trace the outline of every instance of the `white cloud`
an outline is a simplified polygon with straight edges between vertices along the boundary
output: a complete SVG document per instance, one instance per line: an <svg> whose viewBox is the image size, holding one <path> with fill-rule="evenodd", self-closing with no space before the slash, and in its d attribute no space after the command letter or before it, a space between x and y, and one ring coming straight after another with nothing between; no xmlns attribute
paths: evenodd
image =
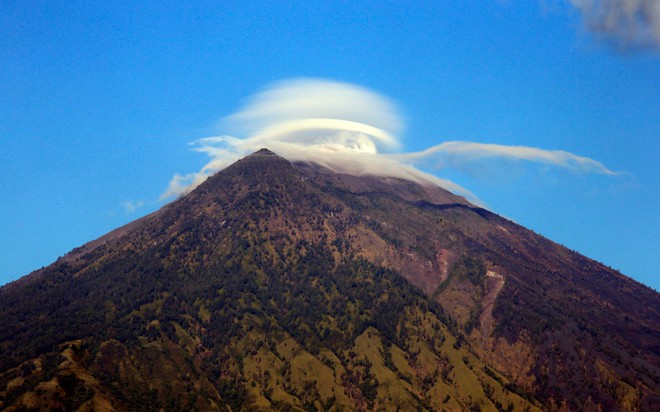
<svg viewBox="0 0 660 412"><path fill-rule="evenodd" d="M136 202L128 200L122 204L126 213L130 214L134 213L145 204L144 200L140 200Z"/></svg>
<svg viewBox="0 0 660 412"><path fill-rule="evenodd" d="M582 13L585 24L587 28L603 37L618 47L627 49L643 47L660 48L660 0L568 0Z"/></svg>
<svg viewBox="0 0 660 412"><path fill-rule="evenodd" d="M485 158L501 158L522 160L552 165L580 172L614 175L620 174L623 172L615 172L607 168L601 163L592 159L560 150L547 150L525 146L510 146L472 142L450 141L436 145L420 152L405 153L392 156L399 160L417 163L431 161L435 167L440 169L448 166L455 166L462 163L472 162Z"/></svg>
<svg viewBox="0 0 660 412"><path fill-rule="evenodd" d="M402 121L394 104L388 99L364 88L348 84L323 80L297 79L278 83L248 99L246 105L236 113L225 118L219 123L225 128L237 133L242 133L244 137L224 135L204 138L195 141L195 150L206 154L212 159L198 172L185 175L175 175L161 199L186 194L209 176L245 156L265 147L291 161L304 161L317 163L335 171L357 175L371 175L397 177L422 183L439 185L474 202L480 203L471 192L450 181L421 171L418 166L429 165L437 171L488 157L515 159L551 165L576 171L609 175L617 174L595 160L563 151L521 146L509 146L471 142L444 142L420 152L402 152L398 136L402 128Z"/></svg>
<svg viewBox="0 0 660 412"><path fill-rule="evenodd" d="M328 80L303 78L286 80L275 83L263 91L248 98L244 107L238 112L223 119L221 124L228 128L230 132L245 135L255 135L277 126L279 124L297 120L318 119L333 119L359 123L396 135L401 131L403 123L394 103L385 97L360 86Z"/></svg>

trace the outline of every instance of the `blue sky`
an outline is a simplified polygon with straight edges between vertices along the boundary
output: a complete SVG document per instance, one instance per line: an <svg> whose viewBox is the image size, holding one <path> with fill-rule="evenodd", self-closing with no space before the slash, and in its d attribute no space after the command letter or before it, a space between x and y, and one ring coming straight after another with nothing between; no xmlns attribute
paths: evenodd
<svg viewBox="0 0 660 412"><path fill-rule="evenodd" d="M612 170L628 172L617 176L581 172L516 160L494 159L447 168L435 173L472 191L492 210L655 288L660 288L660 176L657 158L660 153L660 62L657 20L625 22L616 28L602 27L588 10L575 8L568 1L490 1L476 2L294 2L198 2L193 5L174 2L56 2L8 1L0 5L0 159L3 186L0 219L0 285L48 264L75 247L164 205L159 199L174 174L198 171L209 159L191 150L190 141L223 132L218 120L237 111L247 97L280 80L301 77L328 79L358 85L393 100L402 114L405 127L399 137L406 151L418 151L446 141L465 141L563 150L596 160ZM642 30L635 38L635 24L650 25Z"/></svg>

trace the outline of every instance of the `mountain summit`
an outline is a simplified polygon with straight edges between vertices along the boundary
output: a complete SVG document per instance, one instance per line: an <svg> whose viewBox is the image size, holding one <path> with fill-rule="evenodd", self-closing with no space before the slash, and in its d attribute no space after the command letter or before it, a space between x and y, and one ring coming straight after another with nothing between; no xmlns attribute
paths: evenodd
<svg viewBox="0 0 660 412"><path fill-rule="evenodd" d="M394 178L340 174L315 164L290 162L264 148L212 176L193 191L156 212L75 249L51 265L0 288L0 409L11 410L526 410L658 410L660 406L660 298L658 293L592 260L571 251L443 189Z"/></svg>

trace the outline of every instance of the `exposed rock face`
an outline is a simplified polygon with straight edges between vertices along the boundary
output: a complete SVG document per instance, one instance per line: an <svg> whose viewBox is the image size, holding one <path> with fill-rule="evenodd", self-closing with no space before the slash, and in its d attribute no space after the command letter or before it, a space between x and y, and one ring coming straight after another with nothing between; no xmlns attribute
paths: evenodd
<svg viewBox="0 0 660 412"><path fill-rule="evenodd" d="M345 410L497 410L659 410L660 300L657 292L446 191L397 179L337 174L316 165L294 164L264 149L216 174L188 195L143 218L83 246L48 267L0 289L0 409L83 410L238 410L242 409Z"/></svg>

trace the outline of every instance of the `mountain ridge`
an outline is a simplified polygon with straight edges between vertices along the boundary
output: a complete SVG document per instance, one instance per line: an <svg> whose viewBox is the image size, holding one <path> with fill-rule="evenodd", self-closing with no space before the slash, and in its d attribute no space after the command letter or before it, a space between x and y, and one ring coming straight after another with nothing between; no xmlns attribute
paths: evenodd
<svg viewBox="0 0 660 412"><path fill-rule="evenodd" d="M433 188L394 178L346 176L314 164L292 163L264 149L229 166L208 179L193 191L159 210L72 251L47 268L0 289L0 405L22 405L38 395L37 387L48 382L54 392L45 391L45 404L66 395L66 376L77 376L74 389L95 394L78 404L109 402L115 409L149 398L154 405L163 405L174 397L206 399L184 404L202 407L327 408L332 395L321 391L330 386L338 393L329 408L387 408L389 395L403 409L542 408L561 409L653 410L658 405L659 356L660 352L658 293L441 188ZM194 392L174 388L130 395L100 378L92 385L77 373L80 368L93 376L111 376L139 387L166 385L160 374L147 374L153 346L171 355L163 364L198 377ZM300 360L294 355L284 357L281 344L297 345L308 362L330 362L326 366L345 379L329 379L332 374L322 367L311 368L331 374L313 384L284 367L292 368ZM80 353L75 367L36 373L18 371L57 356L74 360L67 350ZM123 376L106 368L134 358L134 373ZM245 361L269 370L269 377L245 373ZM416 361L419 356L428 357L438 375ZM277 371L263 364L257 358L283 362ZM313 396L297 393L309 385L320 391ZM37 310L26 305L28 298L39 304ZM387 381L404 392L381 386ZM232 393L242 399L231 406ZM41 324L52 323L42 334ZM261 337L256 342L250 328Z"/></svg>

